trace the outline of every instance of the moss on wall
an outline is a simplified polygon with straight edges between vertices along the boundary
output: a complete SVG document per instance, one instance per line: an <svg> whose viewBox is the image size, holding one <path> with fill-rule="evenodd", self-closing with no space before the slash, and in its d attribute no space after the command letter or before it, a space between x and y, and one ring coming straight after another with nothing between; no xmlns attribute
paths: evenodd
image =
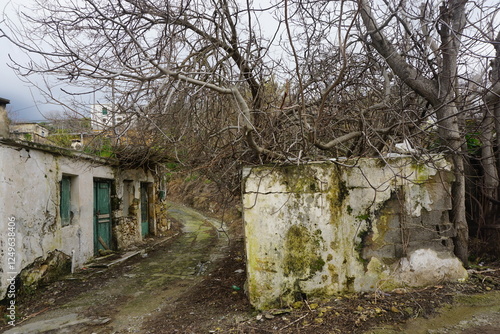
<svg viewBox="0 0 500 334"><path fill-rule="evenodd" d="M445 168L441 171L404 157L387 160L373 159L353 161L354 168L348 168L330 163L273 167L256 167L244 176L245 222L249 280L247 286L252 304L259 308L269 308L292 303L305 295L330 295L345 291L365 291L392 285L394 271L400 258L399 249L406 245L408 232L405 218L412 224L412 234L426 232L422 237L426 241L434 238L433 230L424 225L443 224L439 211L448 210L445 187L434 186L449 174ZM432 189L425 188L426 183L432 184ZM398 193L410 187L411 192ZM433 245L417 243L416 247ZM426 213L425 218L420 218L420 212Z"/></svg>
<svg viewBox="0 0 500 334"><path fill-rule="evenodd" d="M321 186L318 182L315 169L308 167L310 166L301 165L299 166L286 166L279 170L281 172L279 175L281 183L285 185L287 192L294 193L313 193L321 191Z"/></svg>
<svg viewBox="0 0 500 334"><path fill-rule="evenodd" d="M311 234L308 228L303 225L292 225L285 236L285 255L283 264L285 277L292 275L296 277L306 278L317 272L322 270L325 263L320 254L321 236L319 233Z"/></svg>

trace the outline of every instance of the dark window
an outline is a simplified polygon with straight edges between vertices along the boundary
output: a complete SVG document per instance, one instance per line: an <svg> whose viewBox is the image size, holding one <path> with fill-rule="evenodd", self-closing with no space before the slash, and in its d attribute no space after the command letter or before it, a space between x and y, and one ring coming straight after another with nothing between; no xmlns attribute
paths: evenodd
<svg viewBox="0 0 500 334"><path fill-rule="evenodd" d="M60 214L62 226L66 226L70 224L71 220L71 177L67 176L63 176L61 181L60 192Z"/></svg>

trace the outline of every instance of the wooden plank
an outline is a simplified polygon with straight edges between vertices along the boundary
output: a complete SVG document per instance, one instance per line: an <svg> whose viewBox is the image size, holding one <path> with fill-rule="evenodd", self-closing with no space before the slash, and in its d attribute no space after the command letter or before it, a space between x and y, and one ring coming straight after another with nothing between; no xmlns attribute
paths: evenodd
<svg viewBox="0 0 500 334"><path fill-rule="evenodd" d="M109 246L106 243L102 238L101 236L98 236L99 243L107 250L110 250Z"/></svg>

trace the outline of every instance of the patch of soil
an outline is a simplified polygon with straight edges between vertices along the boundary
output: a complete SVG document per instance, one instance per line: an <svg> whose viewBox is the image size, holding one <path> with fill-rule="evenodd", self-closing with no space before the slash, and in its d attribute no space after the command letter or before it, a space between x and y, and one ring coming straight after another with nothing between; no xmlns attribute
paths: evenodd
<svg viewBox="0 0 500 334"><path fill-rule="evenodd" d="M47 311L70 302L75 296L99 289L115 278L120 277L127 273L129 267L142 260L141 256L135 256L122 263L113 266L109 268L89 267L84 267L73 274L61 278L60 280L39 286L37 290L27 294L18 294L16 297L16 325L20 325L27 320L32 318ZM161 251L174 241L176 237L180 236L181 227L179 223L172 221L172 228L166 236L158 240L154 238L150 238L143 241L143 243L126 250L94 259L92 263L109 262L118 258L127 251L137 249L145 249L150 254ZM0 320L0 333L10 328L7 317L3 316ZM6 309L8 300L6 299L0 301L0 314L7 315ZM110 316L118 311L116 310L107 308L102 310L101 316ZM162 240L167 240L156 246L150 246Z"/></svg>
<svg viewBox="0 0 500 334"><path fill-rule="evenodd" d="M345 295L323 300L305 300L297 302L291 307L261 312L254 310L249 303L243 291L245 275L240 273L244 268L243 257L243 239L233 242L228 256L217 264L214 270L205 280L147 324L145 333L317 333L362 333L367 330L386 325L402 324L409 319L419 317L432 317L438 308L451 302L454 295L459 293L468 294L485 292L493 290L500 290L500 273L499 264L493 264L493 270L487 272L485 267L476 271L466 283L456 284L446 284L420 289L398 289L389 293L379 291L375 293Z"/></svg>

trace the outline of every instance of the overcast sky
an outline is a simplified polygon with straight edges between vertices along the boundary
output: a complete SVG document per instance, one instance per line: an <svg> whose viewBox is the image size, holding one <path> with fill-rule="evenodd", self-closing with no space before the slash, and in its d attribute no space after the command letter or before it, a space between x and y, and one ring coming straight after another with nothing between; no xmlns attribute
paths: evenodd
<svg viewBox="0 0 500 334"><path fill-rule="evenodd" d="M5 38L0 38L0 72L1 76L0 85L0 97L12 101L7 107L11 118L17 121L30 121L43 120L45 115L60 112L63 108L50 104L46 103L36 87L20 80L8 65L10 62L9 55L15 59L23 59L23 53L13 45ZM14 21L16 14L14 8L17 8L21 4L28 6L34 0L0 0L0 27L4 17L8 17ZM489 51L481 54L492 54ZM270 0L262 0L264 4ZM485 44L491 48L490 43ZM494 3L499 0L492 0ZM34 77L29 79L35 80ZM262 22L266 22L265 18Z"/></svg>
<svg viewBox="0 0 500 334"><path fill-rule="evenodd" d="M5 38L0 38L0 71L1 75L0 86L0 97L7 99L11 102L7 107L10 116L16 121L34 121L44 119L42 113L46 113L58 108L50 104L42 103L43 99L36 88L24 82L16 76L14 72L8 65L10 62L9 55L13 58L17 58L22 57L22 53ZM27 3L31 0L11 0L7 3L2 0L0 6L1 13L0 24L5 14L12 18L15 12L11 9L19 2Z"/></svg>

